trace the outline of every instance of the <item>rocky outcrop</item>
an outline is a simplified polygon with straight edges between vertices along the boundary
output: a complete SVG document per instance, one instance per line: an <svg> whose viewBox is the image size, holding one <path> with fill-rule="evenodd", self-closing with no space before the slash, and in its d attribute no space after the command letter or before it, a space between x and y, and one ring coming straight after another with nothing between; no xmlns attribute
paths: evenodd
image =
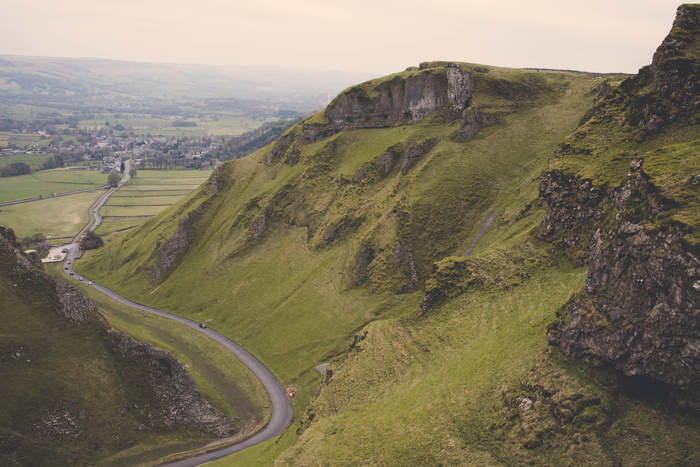
<svg viewBox="0 0 700 467"><path fill-rule="evenodd" d="M222 437L229 436L235 432L233 425L201 396L193 379L172 353L156 348L151 345L137 341L122 332L110 328L109 335L114 351L120 358L127 359L139 369L140 376L146 380L146 389L150 393L152 402L146 403L146 407L138 407L146 411L146 419L151 428L172 429L182 426L192 427Z"/></svg>
<svg viewBox="0 0 700 467"><path fill-rule="evenodd" d="M451 63L423 63L418 72L397 75L390 79L379 82L371 82L353 87L341 94L329 105L324 114L327 124L304 125L302 132L302 141L309 143L323 140L341 131L350 129L383 128L416 123L437 112L445 111L454 119L461 119L463 111L469 107L476 86L469 73L457 64Z"/></svg>
<svg viewBox="0 0 700 467"><path fill-rule="evenodd" d="M151 269L151 278L154 283L160 282L178 265L189 249L192 242L192 238L194 230L194 225L202 211L201 206L191 211L187 214L178 222L178 226L175 232L160 248L158 252L155 266Z"/></svg>
<svg viewBox="0 0 700 467"><path fill-rule="evenodd" d="M30 270L36 268L43 270L43 266L39 257L35 254L26 254L19 250L16 236L12 228L0 227L0 254L5 255L9 258L13 258L11 267L15 270Z"/></svg>
<svg viewBox="0 0 700 467"><path fill-rule="evenodd" d="M596 223L602 219L603 207L600 202L608 196L605 190L594 187L592 181L557 170L553 170L541 175L539 186L539 194L547 204L546 215L539 227L538 238L558 245L565 249L570 258L583 265L588 258L591 239L595 230Z"/></svg>
<svg viewBox="0 0 700 467"><path fill-rule="evenodd" d="M364 125L366 121L385 122L387 126L393 126L394 122L398 123L417 122L438 111L445 109L453 110L459 115L469 104L475 87L468 73L455 64L448 64L443 67L434 67L424 64L421 68L421 72L412 74L405 77L399 75L370 89L366 86L356 86L338 96L329 106L325 113L326 118L333 124L343 123Z"/></svg>
<svg viewBox="0 0 700 467"><path fill-rule="evenodd" d="M625 81L621 87L621 92L614 93L613 99L625 94L634 96L629 100L627 112L627 121L632 125L642 128L650 133L657 133L663 130L676 120L692 117L700 108L700 68L698 61L697 52L700 41L700 6L693 4L680 5L671 31L656 51L651 66L642 68L638 75Z"/></svg>
<svg viewBox="0 0 700 467"><path fill-rule="evenodd" d="M596 174L596 182L559 170L550 170L541 177L540 194L547 203L547 214L539 229L539 237L563 247L569 257L582 264L588 262L588 273L584 287L561 313L548 332L548 340L568 356L619 370L635 391L652 388L655 397L670 399L700 415L700 265L697 248L688 239L696 235L696 206L689 201L698 195L694 188L685 191L679 187L693 187L693 173L668 175L658 179L659 186L676 199L667 199L644 171L642 159L632 159L625 181L615 188L616 180L608 174ZM616 152L615 143L603 148L598 143L604 139L638 146L639 154L655 149L655 138L671 138L684 163L691 160L694 149L679 134L687 130L692 139L692 126L697 125L696 114L700 106L700 85L697 53L700 36L700 5L683 5L679 9L672 31L657 50L653 63L609 93L594 109L595 125L590 124L560 147L556 157L566 165L568 157L574 161L571 167L585 167L590 159L592 167L611 167L614 161L631 157L630 152ZM677 164L677 160L664 159L660 150L648 154L658 163ZM666 132L669 125L686 130Z"/></svg>
<svg viewBox="0 0 700 467"><path fill-rule="evenodd" d="M432 139L426 140L410 147L404 152L401 170L401 175L406 175L410 169L412 167L439 142L434 138ZM381 166L381 160L380 162L380 168Z"/></svg>
<svg viewBox="0 0 700 467"><path fill-rule="evenodd" d="M352 265L350 271L349 287L351 288L358 287L364 283L367 279L368 268L375 256L375 249L368 245L369 244L362 243L355 257Z"/></svg>
<svg viewBox="0 0 700 467"><path fill-rule="evenodd" d="M279 159L293 142L295 139L295 135L291 132L283 135L278 139L270 152L267 157L267 163L269 164Z"/></svg>
<svg viewBox="0 0 700 467"><path fill-rule="evenodd" d="M693 47L697 47L700 40L698 33L700 29L700 5L687 4L679 6L672 30L659 47L654 56L650 70L654 86L662 97L668 99L686 114L691 114L700 109L700 66L697 61L696 57L690 56L688 52Z"/></svg>
<svg viewBox="0 0 700 467"><path fill-rule="evenodd" d="M568 356L610 365L646 384L654 381L665 395L671 397L679 404L700 414L700 259L684 248L680 239L687 233L682 225L675 223L653 227L649 221L673 206L672 202L663 198L642 170L642 161L634 160L630 167L626 183L613 194L613 205L616 210L615 220L608 231L595 231L590 256L588 274L584 288L573 300L559 320L548 332L549 343L556 345Z"/></svg>
<svg viewBox="0 0 700 467"><path fill-rule="evenodd" d="M260 212L260 214L257 219L251 224L250 229L251 237L253 240L257 240L261 238L267 229L270 211L267 207Z"/></svg>
<svg viewBox="0 0 700 467"><path fill-rule="evenodd" d="M96 321L102 321L106 324L102 318L97 307L93 301L89 299L76 287L66 283L56 278L52 278L54 286L60 305L60 313L69 320L75 323L84 323Z"/></svg>
<svg viewBox="0 0 700 467"><path fill-rule="evenodd" d="M393 267L401 272L405 279L403 286L396 293L406 293L410 291L415 290L419 282L419 277L413 254L406 242L400 241L396 246L393 257Z"/></svg>
<svg viewBox="0 0 700 467"><path fill-rule="evenodd" d="M223 189L225 185L228 178L224 165L218 165L214 170L210 176L205 186L206 193L209 195L212 195L217 193Z"/></svg>
<svg viewBox="0 0 700 467"><path fill-rule="evenodd" d="M381 155L370 161L363 164L353 176L353 181L368 183L383 179L389 175L400 160L401 162L400 172L402 176L406 175L412 167L416 165L420 159L431 151L438 144L439 139L435 138L431 138L417 143L400 142L391 146Z"/></svg>
<svg viewBox="0 0 700 467"><path fill-rule="evenodd" d="M470 108L465 110L462 116L462 124L460 130L455 135L458 139L467 140L471 138L479 132L483 128L495 124L497 121L497 117L492 114L488 114L480 112L472 108Z"/></svg>

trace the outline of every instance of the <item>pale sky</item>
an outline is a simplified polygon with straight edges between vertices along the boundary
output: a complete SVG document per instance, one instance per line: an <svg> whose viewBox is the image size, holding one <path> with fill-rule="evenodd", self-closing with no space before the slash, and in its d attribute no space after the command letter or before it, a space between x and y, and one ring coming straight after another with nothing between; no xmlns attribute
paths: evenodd
<svg viewBox="0 0 700 467"><path fill-rule="evenodd" d="M671 28L679 2L675 0L308 0L0 0L0 54L64 57L88 57L150 62L167 62L246 66L250 65L367 72L382 74L397 72L423 61L448 60L511 67L538 67L603 72L634 72L650 63L654 52Z"/></svg>

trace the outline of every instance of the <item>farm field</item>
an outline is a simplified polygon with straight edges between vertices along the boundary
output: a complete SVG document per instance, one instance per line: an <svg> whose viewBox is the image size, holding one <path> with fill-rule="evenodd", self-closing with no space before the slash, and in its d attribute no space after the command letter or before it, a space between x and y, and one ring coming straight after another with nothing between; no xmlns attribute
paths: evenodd
<svg viewBox="0 0 700 467"><path fill-rule="evenodd" d="M106 115L100 119L83 120L78 123L78 127L89 130L95 130L105 126L106 121L112 126L120 125L130 132L132 131L136 134L149 134L154 137L184 137L221 136L219 135L235 136L255 129L270 120L253 119L247 116L240 116L227 114L218 116L214 119L210 116L202 116L198 118L189 118L185 120L195 122L197 126L189 127L174 127L173 123L178 120L174 117L166 118L150 118L144 115L136 114L117 114L120 116L112 115Z"/></svg>
<svg viewBox="0 0 700 467"><path fill-rule="evenodd" d="M45 154L13 154L15 155L5 156L7 155L0 156L0 168L7 166L13 163L25 163L29 165L33 170L38 170L46 160L49 156ZM0 137L0 147L2 147L3 140Z"/></svg>
<svg viewBox="0 0 700 467"><path fill-rule="evenodd" d="M114 206L106 204L101 211L103 216L108 217L144 216L153 216L170 206L168 205L143 205L121 206Z"/></svg>
<svg viewBox="0 0 700 467"><path fill-rule="evenodd" d="M91 184L104 185L108 183L108 174L95 170L75 170L57 169L55 170L43 171L32 174L43 180L59 183L87 183Z"/></svg>
<svg viewBox="0 0 700 467"><path fill-rule="evenodd" d="M4 131L0 131L0 148L6 147L12 144L16 147L21 148L32 143L37 143L43 146L49 145L51 139L41 139L41 136L37 134L27 134L15 133Z"/></svg>
<svg viewBox="0 0 700 467"><path fill-rule="evenodd" d="M0 203L36 197L50 197L55 194L100 187L107 184L107 175L96 171L51 170L53 171L43 171L21 176L0 178Z"/></svg>
<svg viewBox="0 0 700 467"><path fill-rule="evenodd" d="M76 194L24 203L5 206L0 207L0 225L12 228L19 239L37 233L44 233L48 239L70 237L74 236L88 221L88 211L90 207L100 195L104 193L103 189L89 192Z"/></svg>
<svg viewBox="0 0 700 467"><path fill-rule="evenodd" d="M153 186L147 186L147 189L142 190L131 188L127 184L122 188L113 196L119 198L153 197L170 196L183 196L190 192L192 188L164 189L160 189L160 190Z"/></svg>
<svg viewBox="0 0 700 467"><path fill-rule="evenodd" d="M135 178L128 182L113 195L108 200L101 210L103 221L96 231L99 236L131 228L141 224L151 217L172 205L206 181L212 171L190 170L153 170L139 169Z"/></svg>

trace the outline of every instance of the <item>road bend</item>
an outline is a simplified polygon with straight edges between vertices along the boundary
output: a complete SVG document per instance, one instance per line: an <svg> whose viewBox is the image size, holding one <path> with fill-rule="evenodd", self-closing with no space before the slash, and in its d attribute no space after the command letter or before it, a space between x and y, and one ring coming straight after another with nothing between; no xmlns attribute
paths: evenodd
<svg viewBox="0 0 700 467"><path fill-rule="evenodd" d="M210 328L201 328L198 322L151 307L134 302L99 284L93 282L91 286L111 298L125 305L162 317L181 323L204 334L222 345L248 367L260 381L268 394L271 402L272 414L267 424L259 431L244 441L221 449L208 452L186 459L167 464L172 467L191 467L222 458L278 436L284 432L291 423L293 414L292 409L287 392L276 378L265 366L242 347L225 336Z"/></svg>
<svg viewBox="0 0 700 467"><path fill-rule="evenodd" d="M293 413L288 394L281 384L268 369L245 349L222 334L208 327L202 328L198 322L161 310L134 302L100 284L88 281L90 286L122 304L162 317L181 323L209 337L222 345L248 367L260 381L268 394L271 402L272 413L268 423L260 430L250 437L238 443L220 449L202 453L192 457L164 465L171 467L193 467L222 458L278 436L286 430L292 421ZM98 226L100 221L99 210L106 200L117 189L113 189L98 200L91 208L91 216L90 221L80 232L93 231ZM74 275L72 267L79 250L79 246L76 242L82 234L78 234L69 249L64 266L63 272L70 275Z"/></svg>

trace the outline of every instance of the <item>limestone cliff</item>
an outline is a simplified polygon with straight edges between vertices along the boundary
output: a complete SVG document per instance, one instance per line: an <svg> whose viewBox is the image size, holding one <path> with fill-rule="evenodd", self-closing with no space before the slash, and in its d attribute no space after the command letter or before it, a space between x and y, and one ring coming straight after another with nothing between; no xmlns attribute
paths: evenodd
<svg viewBox="0 0 700 467"><path fill-rule="evenodd" d="M189 249L192 240L194 225L202 209L197 208L187 213L183 218L179 220L177 228L174 234L158 248L156 262L155 266L150 270L152 282L156 283L162 281L180 262Z"/></svg>
<svg viewBox="0 0 700 467"><path fill-rule="evenodd" d="M363 84L348 89L331 102L324 113L326 123L305 124L302 130L302 141L307 142L315 142L323 140L341 131L350 129L371 128L383 128L416 123L435 113L443 112L448 120L464 119L465 131L458 132L458 136L468 137L473 136L475 125L486 126L495 122L493 116L483 116L473 109L468 112L476 87L475 82L469 72L456 63L422 63L417 71L396 75L392 78ZM271 157L278 155L279 149L290 142L283 137L273 151Z"/></svg>

